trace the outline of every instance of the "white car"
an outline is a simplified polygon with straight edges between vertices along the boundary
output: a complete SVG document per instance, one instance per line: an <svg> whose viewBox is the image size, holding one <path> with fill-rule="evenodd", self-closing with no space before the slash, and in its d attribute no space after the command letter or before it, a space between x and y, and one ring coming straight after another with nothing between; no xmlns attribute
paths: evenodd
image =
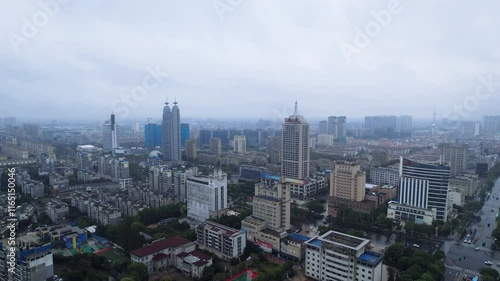
<svg viewBox="0 0 500 281"><path fill-rule="evenodd" d="M479 247L475 247L475 251L479 251L480 250Z"/></svg>
<svg viewBox="0 0 500 281"><path fill-rule="evenodd" d="M494 264L490 261L485 261L485 264L487 265L491 265Z"/></svg>

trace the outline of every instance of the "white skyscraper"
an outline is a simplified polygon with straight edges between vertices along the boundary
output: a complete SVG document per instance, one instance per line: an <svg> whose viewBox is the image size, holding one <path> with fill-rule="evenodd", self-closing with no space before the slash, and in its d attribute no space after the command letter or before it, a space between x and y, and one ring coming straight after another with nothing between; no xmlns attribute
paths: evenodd
<svg viewBox="0 0 500 281"><path fill-rule="evenodd" d="M281 175L288 178L301 179L309 178L310 150L309 144L310 138L310 132L309 125L303 117L298 113L297 102L295 104L295 110L294 114L285 119L285 122L282 127L282 152L281 171Z"/></svg>
<svg viewBox="0 0 500 281"><path fill-rule="evenodd" d="M219 217L228 206L227 203L227 174L223 173L221 169L217 168L211 176L192 176L187 179L187 214L189 219L202 222L210 218Z"/></svg>

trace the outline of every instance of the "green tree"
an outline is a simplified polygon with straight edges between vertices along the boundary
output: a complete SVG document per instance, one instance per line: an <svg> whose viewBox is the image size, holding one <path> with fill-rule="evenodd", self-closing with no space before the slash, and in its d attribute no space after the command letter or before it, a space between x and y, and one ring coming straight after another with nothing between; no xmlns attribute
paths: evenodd
<svg viewBox="0 0 500 281"><path fill-rule="evenodd" d="M130 275L134 276L134 275L138 277L138 280L136 281L147 281L148 279L148 270L146 266L142 263L132 263L127 266L127 274Z"/></svg>

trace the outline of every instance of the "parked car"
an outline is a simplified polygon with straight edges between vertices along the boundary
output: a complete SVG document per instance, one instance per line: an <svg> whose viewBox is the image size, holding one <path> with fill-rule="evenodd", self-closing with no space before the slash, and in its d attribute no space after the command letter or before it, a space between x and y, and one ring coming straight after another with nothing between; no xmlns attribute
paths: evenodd
<svg viewBox="0 0 500 281"><path fill-rule="evenodd" d="M475 247L475 251L479 251L479 248L477 247Z"/></svg>
<svg viewBox="0 0 500 281"><path fill-rule="evenodd" d="M494 264L490 261L485 261L485 264L487 265L491 265Z"/></svg>

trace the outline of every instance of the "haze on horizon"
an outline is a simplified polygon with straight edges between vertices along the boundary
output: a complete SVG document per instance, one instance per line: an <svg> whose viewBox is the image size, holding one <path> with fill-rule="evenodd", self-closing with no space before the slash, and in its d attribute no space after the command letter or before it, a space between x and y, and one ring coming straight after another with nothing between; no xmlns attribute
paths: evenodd
<svg viewBox="0 0 500 281"><path fill-rule="evenodd" d="M20 0L4 3L0 13L0 117L13 116L20 118L68 120L106 119L113 110L121 119L160 118L166 98L178 101L182 117L199 118L276 119L292 113L295 100L299 101L299 112L309 120L335 115L360 118L366 115L410 114L417 118L431 119L435 106L438 119L451 116L455 105L473 101L477 87L483 84L483 93L477 104L470 105L466 117L475 120L486 114L499 114L500 94L500 38L496 36L500 20L498 14L500 2L489 0L478 3L470 1L446 1L370 0L338 1L319 0L309 3L288 0L266 1L235 0L185 1L168 2L157 0L134 2L88 0L84 1L59 0L58 9L43 9L37 1ZM27 33L34 16L44 14L49 16L44 24ZM134 90L142 96L138 99L129 101ZM366 29L379 27L369 35ZM346 56L346 50L355 51Z"/></svg>

